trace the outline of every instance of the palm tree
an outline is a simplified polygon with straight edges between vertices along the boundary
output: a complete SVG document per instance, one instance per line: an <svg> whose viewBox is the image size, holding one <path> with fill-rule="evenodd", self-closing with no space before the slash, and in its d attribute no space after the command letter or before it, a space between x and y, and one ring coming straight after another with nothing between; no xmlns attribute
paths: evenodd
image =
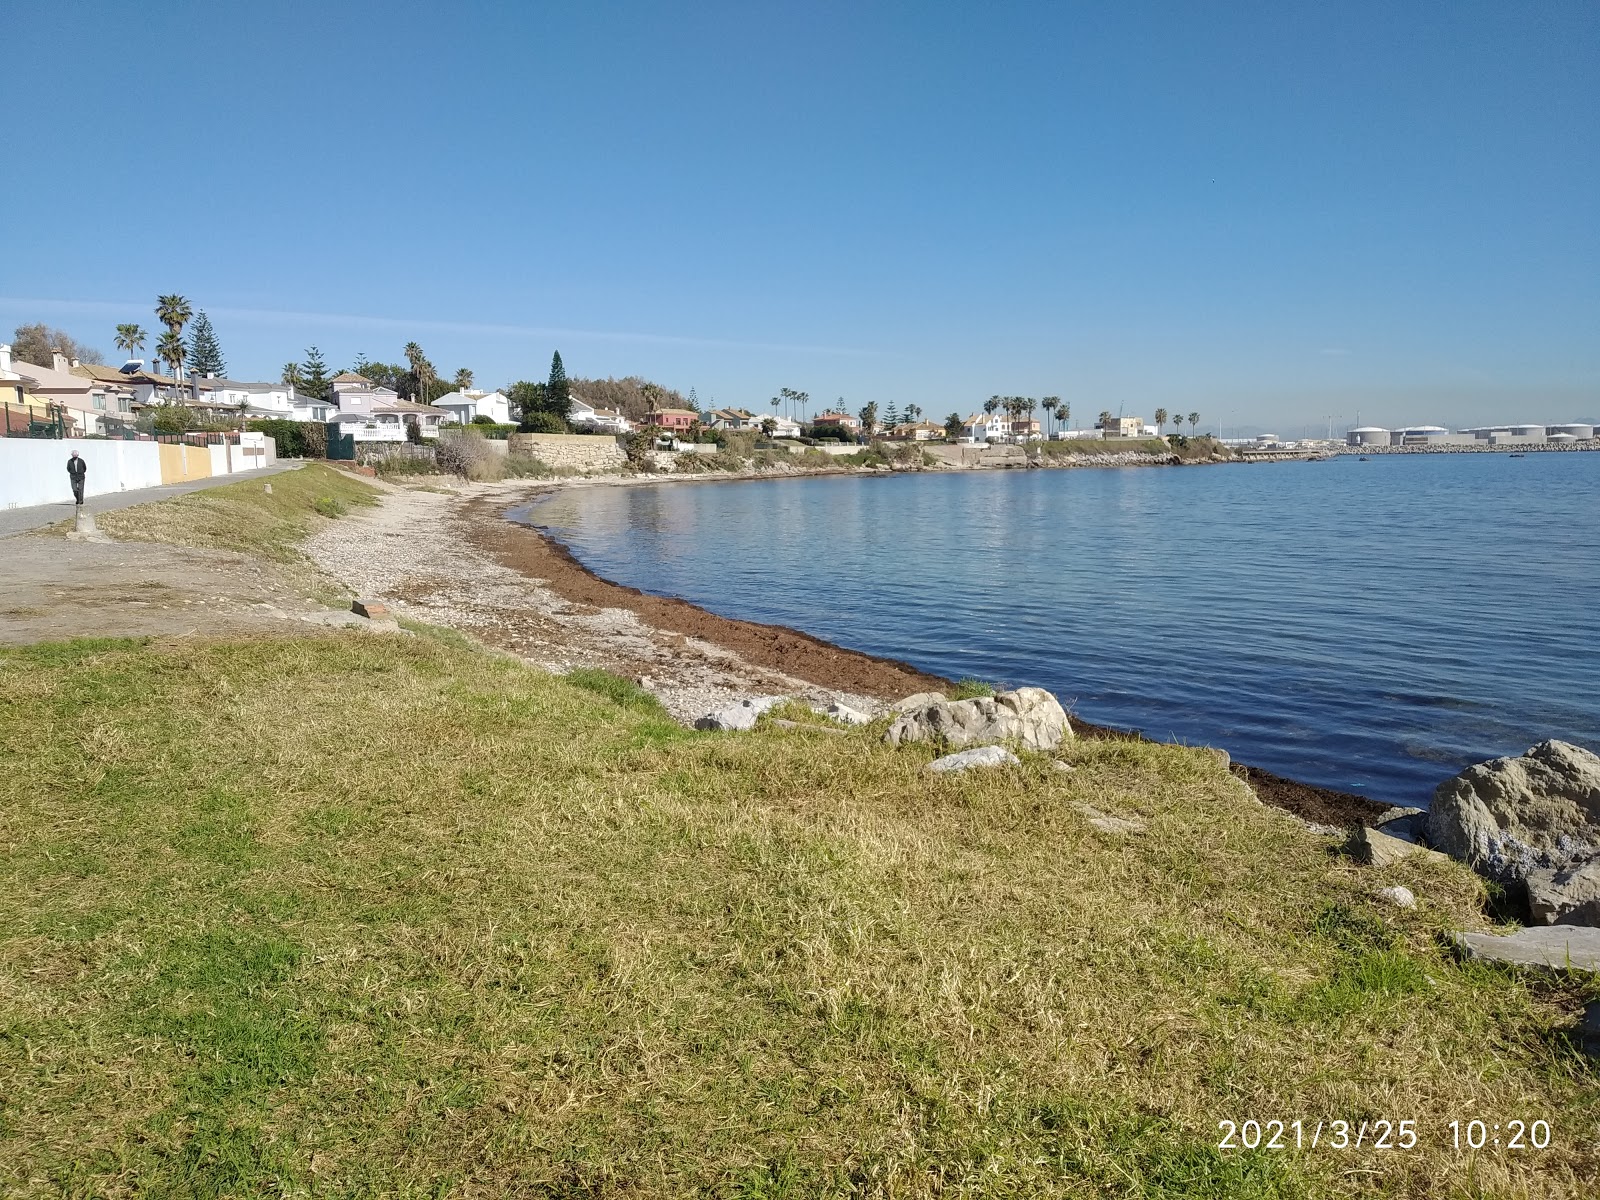
<svg viewBox="0 0 1600 1200"><path fill-rule="evenodd" d="M176 294L158 296L156 312L159 320L173 332L181 334L183 327L192 316L191 306L184 296Z"/></svg>
<svg viewBox="0 0 1600 1200"><path fill-rule="evenodd" d="M1199 412L1190 412L1188 415L1188 421L1192 430L1197 430L1199 422Z"/></svg>
<svg viewBox="0 0 1600 1200"><path fill-rule="evenodd" d="M1057 398L1057 419L1060 424L1065 425L1069 422L1071 408L1070 403Z"/></svg>
<svg viewBox="0 0 1600 1200"><path fill-rule="evenodd" d="M124 323L116 326L115 344L132 358L136 352L144 347L147 335L140 325L136 323Z"/></svg>
<svg viewBox="0 0 1600 1200"><path fill-rule="evenodd" d="M805 413L810 401L809 394L804 391L795 391L793 394L793 400L800 412L800 423L805 424Z"/></svg>
<svg viewBox="0 0 1600 1200"><path fill-rule="evenodd" d="M192 316L191 306L184 296L177 294L159 295L155 312L159 319L166 325L171 336L180 340L184 326ZM176 359L167 354L161 354L162 359L173 366L175 380L180 384L184 356L180 345ZM167 343L167 337L163 336L162 343Z"/></svg>
<svg viewBox="0 0 1600 1200"><path fill-rule="evenodd" d="M297 390L302 386L302 376L299 364L291 361L285 364L280 375L280 382Z"/></svg>
<svg viewBox="0 0 1600 1200"><path fill-rule="evenodd" d="M1057 398L1050 396L1045 396L1041 402L1041 406L1046 415L1046 433L1049 434L1050 430L1050 423L1056 408Z"/></svg>
<svg viewBox="0 0 1600 1200"><path fill-rule="evenodd" d="M170 367L175 381L180 381L185 354L185 344L180 334L170 329L158 341L156 349L157 356Z"/></svg>
<svg viewBox="0 0 1600 1200"><path fill-rule="evenodd" d="M1031 424L1034 419L1033 415L1037 406L1037 402L1034 398L1030 397L1026 399L1026 408L1031 428Z"/></svg>
<svg viewBox="0 0 1600 1200"><path fill-rule="evenodd" d="M1163 408L1156 408L1154 415L1154 419L1158 427L1158 433L1159 435L1168 419L1168 412Z"/></svg>
<svg viewBox="0 0 1600 1200"><path fill-rule="evenodd" d="M1112 421L1112 415L1109 410L1103 410L1099 413L1098 420L1098 425L1102 432L1107 432Z"/></svg>
<svg viewBox="0 0 1600 1200"><path fill-rule="evenodd" d="M457 391L466 391L472 388L474 380L474 372L469 368L462 367L456 373L454 379L454 385Z"/></svg>
<svg viewBox="0 0 1600 1200"><path fill-rule="evenodd" d="M1172 419L1175 427L1175 431L1180 430L1184 419L1181 413L1179 414L1173 414Z"/></svg>

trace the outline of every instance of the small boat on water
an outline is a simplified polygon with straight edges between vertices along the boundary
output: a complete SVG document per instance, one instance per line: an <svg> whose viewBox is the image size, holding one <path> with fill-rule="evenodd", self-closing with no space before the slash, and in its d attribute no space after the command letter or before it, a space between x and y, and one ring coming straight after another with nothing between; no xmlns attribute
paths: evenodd
<svg viewBox="0 0 1600 1200"><path fill-rule="evenodd" d="M1520 453L1512 453L1508 456L1511 458L1524 458L1526 454Z"/></svg>
<svg viewBox="0 0 1600 1200"><path fill-rule="evenodd" d="M1367 456L1360 456L1359 461L1364 462L1370 461Z"/></svg>

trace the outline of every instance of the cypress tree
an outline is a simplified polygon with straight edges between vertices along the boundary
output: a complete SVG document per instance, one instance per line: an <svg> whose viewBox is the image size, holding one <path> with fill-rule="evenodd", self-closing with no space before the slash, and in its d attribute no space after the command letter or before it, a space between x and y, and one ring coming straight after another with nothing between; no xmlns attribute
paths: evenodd
<svg viewBox="0 0 1600 1200"><path fill-rule="evenodd" d="M570 391L567 378L559 351L555 351L553 357L549 377L546 387L545 410L556 414L565 420L570 416Z"/></svg>
<svg viewBox="0 0 1600 1200"><path fill-rule="evenodd" d="M195 317L190 338L188 359L191 373L199 377L214 376L218 378L226 378L226 367L217 337L205 311L201 309Z"/></svg>

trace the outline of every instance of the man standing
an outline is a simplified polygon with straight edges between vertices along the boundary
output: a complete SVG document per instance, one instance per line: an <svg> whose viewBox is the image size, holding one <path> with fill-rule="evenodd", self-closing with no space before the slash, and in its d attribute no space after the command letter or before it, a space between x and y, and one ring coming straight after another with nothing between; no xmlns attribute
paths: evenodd
<svg viewBox="0 0 1600 1200"><path fill-rule="evenodd" d="M86 462L74 451L68 460L67 468L76 504L80 506L84 503L84 492L87 467Z"/></svg>

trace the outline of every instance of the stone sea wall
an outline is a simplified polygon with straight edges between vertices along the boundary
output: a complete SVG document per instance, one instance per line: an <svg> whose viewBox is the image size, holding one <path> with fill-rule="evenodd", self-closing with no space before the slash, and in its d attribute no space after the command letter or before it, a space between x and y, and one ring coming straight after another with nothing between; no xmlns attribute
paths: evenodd
<svg viewBox="0 0 1600 1200"><path fill-rule="evenodd" d="M507 438L510 453L534 457L552 467L595 472L614 472L626 463L626 456L616 437L612 435L589 435L514 433Z"/></svg>
<svg viewBox="0 0 1600 1200"><path fill-rule="evenodd" d="M1494 445L1484 442L1469 444L1448 444L1429 446L1399 446L1343 447L1334 452L1343 455L1435 454L1561 452L1600 450L1600 438L1566 442L1511 442Z"/></svg>

